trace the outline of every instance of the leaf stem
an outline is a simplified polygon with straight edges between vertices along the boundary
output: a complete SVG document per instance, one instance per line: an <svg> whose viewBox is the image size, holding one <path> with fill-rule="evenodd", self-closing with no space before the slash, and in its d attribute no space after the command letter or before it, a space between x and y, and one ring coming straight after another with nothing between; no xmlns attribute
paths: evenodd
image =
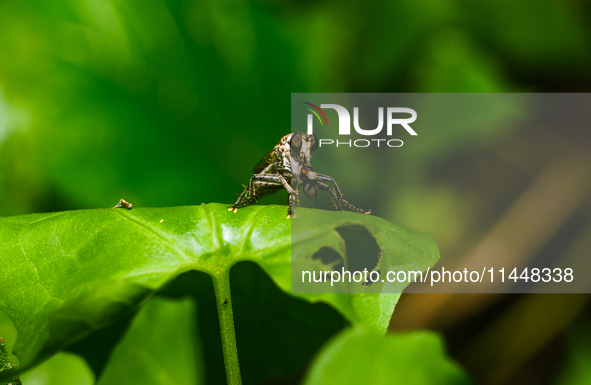
<svg viewBox="0 0 591 385"><path fill-rule="evenodd" d="M242 384L236 344L231 295L230 290L230 285L229 268L219 272L213 278L219 320L224 361L227 383L229 385L240 385Z"/></svg>

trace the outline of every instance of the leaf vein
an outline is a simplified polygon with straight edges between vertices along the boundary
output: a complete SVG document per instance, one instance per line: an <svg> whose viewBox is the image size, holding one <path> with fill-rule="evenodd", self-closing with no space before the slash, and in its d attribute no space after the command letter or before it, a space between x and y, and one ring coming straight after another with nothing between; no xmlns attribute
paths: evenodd
<svg viewBox="0 0 591 385"><path fill-rule="evenodd" d="M187 254L172 243L162 234L156 230L144 223L132 217L128 216L124 214L119 210L115 209L115 213L116 212L123 217L128 219L134 224L147 230L159 238L164 242L174 251L184 258L186 262L191 262L191 260Z"/></svg>

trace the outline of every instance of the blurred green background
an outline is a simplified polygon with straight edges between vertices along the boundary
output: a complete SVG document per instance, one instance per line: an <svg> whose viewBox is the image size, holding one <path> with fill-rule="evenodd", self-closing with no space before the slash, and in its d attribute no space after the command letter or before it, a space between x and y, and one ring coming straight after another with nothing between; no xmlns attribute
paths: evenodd
<svg viewBox="0 0 591 385"><path fill-rule="evenodd" d="M192 205L207 202L233 203L256 163L290 128L290 92L591 92L591 7L584 1L439 0L403 2L373 1L323 1L127 0L0 0L0 215L114 206L121 197L138 206ZM558 130L539 127L531 131L506 126L496 132L471 130L465 141L466 132L440 133L441 148L411 162L398 162L387 194L381 194L371 208L385 218L432 234L444 255L467 254L491 244L501 244L521 259L534 259L543 252L589 255L591 234L590 169L591 132L588 127L570 127ZM589 295L403 295L390 326L394 330L428 327L444 332L453 356L460 361L480 384L590 384ZM563 202L535 200L539 185L556 187ZM537 227L524 229L524 214L539 207L542 214ZM284 203L283 195L260 203ZM348 184L346 174L338 182Z"/></svg>

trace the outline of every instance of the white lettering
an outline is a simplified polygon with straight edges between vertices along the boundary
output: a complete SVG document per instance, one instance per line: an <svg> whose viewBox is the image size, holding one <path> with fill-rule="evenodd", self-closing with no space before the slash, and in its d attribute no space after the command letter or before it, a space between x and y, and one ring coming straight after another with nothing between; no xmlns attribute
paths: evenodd
<svg viewBox="0 0 591 385"><path fill-rule="evenodd" d="M396 124L400 125L407 130L407 132L414 136L419 135L408 125L415 121L417 117L417 113L413 109L400 107L387 107L387 114L388 115L387 122L387 135L392 135L392 126ZM396 113L407 113L411 114L411 118L401 119L395 119L392 115Z"/></svg>
<svg viewBox="0 0 591 385"><path fill-rule="evenodd" d="M365 130L360 128L359 123L359 109L358 107L354 107L354 127L355 129L359 134L368 136L377 134L382 131L383 125L383 109L381 106L378 111L378 116L379 120L377 128L372 130Z"/></svg>
<svg viewBox="0 0 591 385"><path fill-rule="evenodd" d="M346 108L336 104L321 104L320 108L329 108L334 109L338 113L339 119L339 135L350 135L350 114Z"/></svg>

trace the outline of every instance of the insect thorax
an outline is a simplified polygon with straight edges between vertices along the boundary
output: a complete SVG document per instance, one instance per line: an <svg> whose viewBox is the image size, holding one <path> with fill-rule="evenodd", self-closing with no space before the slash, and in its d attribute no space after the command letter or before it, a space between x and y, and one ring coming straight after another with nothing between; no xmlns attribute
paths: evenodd
<svg viewBox="0 0 591 385"><path fill-rule="evenodd" d="M275 148L276 166L277 171L285 175L285 173L281 171L288 171L290 174L292 170L291 158L291 154L290 139L293 134L289 134L284 136L276 146Z"/></svg>

